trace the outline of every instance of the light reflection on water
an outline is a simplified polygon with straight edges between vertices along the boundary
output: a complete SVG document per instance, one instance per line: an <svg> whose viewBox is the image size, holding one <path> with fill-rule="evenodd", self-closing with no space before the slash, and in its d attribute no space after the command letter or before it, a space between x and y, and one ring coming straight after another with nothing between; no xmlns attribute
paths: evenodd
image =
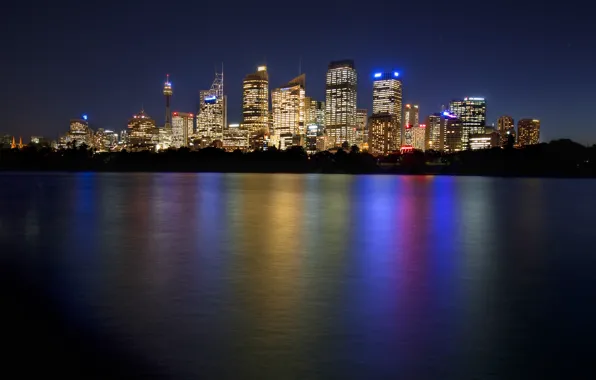
<svg viewBox="0 0 596 380"><path fill-rule="evenodd" d="M595 311L574 295L581 294L584 300L595 293L589 281L596 266L594 255L583 248L593 246L589 230L596 187L595 181L404 176L278 175L252 174L10 174L0 178L0 196L7 202L0 215L2 245L28 254L13 258L43 273L65 317L113 338L144 356L157 360L175 378L195 377L207 373L214 378L229 376L248 378L382 378L502 378L553 370L553 361L544 365L544 358L568 360L557 348L577 332L588 330ZM556 340L543 339L544 328L554 325L565 331L552 333ZM583 314L555 312L551 311L582 307Z"/></svg>

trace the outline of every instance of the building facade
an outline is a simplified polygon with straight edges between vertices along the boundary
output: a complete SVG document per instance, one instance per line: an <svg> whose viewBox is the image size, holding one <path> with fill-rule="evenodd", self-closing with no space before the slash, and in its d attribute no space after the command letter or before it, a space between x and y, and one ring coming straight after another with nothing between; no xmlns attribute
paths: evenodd
<svg viewBox="0 0 596 380"><path fill-rule="evenodd" d="M398 79L400 74L396 71L384 73L380 72L373 74L373 108L372 116L382 115L391 116L389 119L394 123L393 128L395 130L390 133L392 140L390 143L390 151L398 149L401 144L402 108L402 82ZM371 144L371 130L369 124L368 134L369 151L372 151ZM387 118L381 118L384 120Z"/></svg>
<svg viewBox="0 0 596 380"><path fill-rule="evenodd" d="M259 66L256 73L249 74L244 78L243 85L243 95L242 99L243 105L242 121L241 128L248 131L250 135L255 135L260 131L264 131L269 132L269 118L270 114L269 109L269 80L266 66Z"/></svg>
<svg viewBox="0 0 596 380"><path fill-rule="evenodd" d="M154 149L156 144L158 143L159 136L159 132L156 126L155 120L151 119L142 109L138 114L134 115L128 122L128 142L127 147L133 150L147 150Z"/></svg>
<svg viewBox="0 0 596 380"><path fill-rule="evenodd" d="M272 103L273 125L272 141L274 145L281 149L285 149L294 144L295 136L299 139L306 134L305 115L305 74L302 74L279 88L272 90Z"/></svg>
<svg viewBox="0 0 596 380"><path fill-rule="evenodd" d="M514 119L510 116L505 115L498 118L497 124L497 129L501 139L501 146L504 146L508 141L509 135L513 135L515 143L516 133Z"/></svg>
<svg viewBox="0 0 596 380"><path fill-rule="evenodd" d="M414 149L424 151L426 148L426 125L424 124L418 124L418 125L414 127L411 129L412 133L412 145Z"/></svg>
<svg viewBox="0 0 596 380"><path fill-rule="evenodd" d="M363 144L368 142L368 109L357 109L357 116L356 139L356 145L361 149L363 148Z"/></svg>
<svg viewBox="0 0 596 380"><path fill-rule="evenodd" d="M462 126L462 149L469 149L469 136L476 134L483 134L486 123L486 102L484 98L472 97L467 97L462 100L455 100L450 103L449 112L461 120Z"/></svg>
<svg viewBox="0 0 596 380"><path fill-rule="evenodd" d="M413 145L413 135L414 129L418 127L419 123L419 105L414 105L406 104L404 108L404 119L402 135L402 145Z"/></svg>
<svg viewBox="0 0 596 380"><path fill-rule="evenodd" d="M211 89L200 91L199 98L199 108L197 116L197 125L195 138L199 140L205 141L209 144L217 140L221 141L225 127L227 124L227 98L224 94L223 79L223 73L216 73L216 77L212 85Z"/></svg>
<svg viewBox="0 0 596 380"><path fill-rule="evenodd" d="M534 145L539 144L540 140L540 121L536 119L522 119L518 121L518 144L523 147L523 146Z"/></svg>
<svg viewBox="0 0 596 380"><path fill-rule="evenodd" d="M397 139L397 135L399 131L396 127L396 120L397 116L386 113L380 113L378 114L373 114L369 119L369 133L368 152L374 155L386 155L393 151L397 148L395 143Z"/></svg>
<svg viewBox="0 0 596 380"><path fill-rule="evenodd" d="M90 129L86 114L80 119L70 119L70 125L69 130L64 137L64 142L72 147L76 147L80 146L84 144L89 147L94 147L93 140L94 140L93 131Z"/></svg>
<svg viewBox="0 0 596 380"><path fill-rule="evenodd" d="M425 121L426 131L425 142L427 150L442 151L444 150L444 140L445 138L444 129L442 129L443 124L441 121L441 114L437 113L428 116Z"/></svg>
<svg viewBox="0 0 596 380"><path fill-rule="evenodd" d="M193 136L193 132L194 116L192 113L178 112L173 112L171 117L172 121L172 138L171 147L178 149L182 147L188 147L191 136Z"/></svg>
<svg viewBox="0 0 596 380"><path fill-rule="evenodd" d="M462 137L463 133L463 124L461 120L457 116L445 111L441 118L442 125L441 127L444 131L445 138L444 143L444 152L451 153L458 152L463 150L463 141Z"/></svg>
<svg viewBox="0 0 596 380"><path fill-rule="evenodd" d="M329 63L326 79L325 127L329 145L334 147L341 146L345 140L351 145L355 142L355 136L354 132L357 124L356 116L357 106L357 75L353 60L343 60Z"/></svg>

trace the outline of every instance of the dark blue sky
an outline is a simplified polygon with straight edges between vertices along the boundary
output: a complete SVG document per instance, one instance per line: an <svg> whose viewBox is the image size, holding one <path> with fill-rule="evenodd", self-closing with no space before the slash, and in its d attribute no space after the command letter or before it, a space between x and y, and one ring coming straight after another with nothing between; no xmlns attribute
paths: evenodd
<svg viewBox="0 0 596 380"><path fill-rule="evenodd" d="M495 122L499 115L509 114L517 120L525 117L542 119L542 140L568 137L583 143L596 143L596 123L593 115L596 104L596 28L584 1L538 2L428 1L404 2L371 0L317 1L184 1L140 2L136 0L96 4L79 1L14 3L3 10L1 21L2 118L0 132L28 136L38 134L54 137L67 131L69 119L87 112L94 127L125 129L127 119L144 105L145 110L162 124L164 115L161 87L166 73L170 73L174 89L173 110L194 112L199 90L210 87L215 67L224 65L229 121L240 122L242 77L264 62L269 68L271 89L297 76L300 56L307 81L307 94L324 101L324 78L329 60L354 58L359 75L358 106L370 109L372 101L372 72L379 70L396 68L401 72L404 85L404 102L420 103L421 119L452 99L467 96L486 97L489 123Z"/></svg>

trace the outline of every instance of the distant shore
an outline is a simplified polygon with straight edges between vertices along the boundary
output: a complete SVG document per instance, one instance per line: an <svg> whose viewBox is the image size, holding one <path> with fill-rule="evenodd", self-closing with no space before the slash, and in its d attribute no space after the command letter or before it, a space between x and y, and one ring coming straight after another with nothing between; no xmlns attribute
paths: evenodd
<svg viewBox="0 0 596 380"><path fill-rule="evenodd" d="M376 157L356 149L346 151L340 150L335 153L321 152L309 156L301 147L294 147L284 151L273 150L244 153L239 151L229 152L214 148L207 148L196 151L186 149L172 150L158 153L146 151L138 152L115 152L99 153L83 148L56 150L32 147L0 150L0 172L113 172L128 173L132 172L241 173L293 173L403 175L433 175L566 178L596 178L596 146L586 147L568 140L556 140L550 143L531 146L520 149L503 149L499 148L443 154L436 152L420 151Z"/></svg>

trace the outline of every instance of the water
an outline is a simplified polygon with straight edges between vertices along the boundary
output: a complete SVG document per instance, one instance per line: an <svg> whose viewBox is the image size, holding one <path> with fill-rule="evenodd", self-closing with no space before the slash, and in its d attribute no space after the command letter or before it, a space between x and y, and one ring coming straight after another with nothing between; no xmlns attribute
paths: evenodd
<svg viewBox="0 0 596 380"><path fill-rule="evenodd" d="M32 278L63 322L101 337L108 347L121 347L167 378L326 379L402 378L409 379L497 379L563 377L575 372L589 379L596 313L596 252L594 240L596 180L514 179L466 177L218 174L77 174L1 174L0 179L0 237L2 262L13 264L23 278Z"/></svg>

